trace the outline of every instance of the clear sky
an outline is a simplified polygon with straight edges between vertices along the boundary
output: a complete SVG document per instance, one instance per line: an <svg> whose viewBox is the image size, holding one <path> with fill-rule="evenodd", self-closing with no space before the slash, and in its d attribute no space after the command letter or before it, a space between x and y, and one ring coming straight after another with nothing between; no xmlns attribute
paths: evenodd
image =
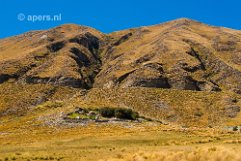
<svg viewBox="0 0 241 161"><path fill-rule="evenodd" d="M19 34L32 30L48 29L66 23L73 23L93 27L103 32L107 33L123 29L142 26L157 24L167 21L183 17L194 19L211 25L228 27L235 29L241 29L241 1L237 0L159 0L61 0L1 0L0 3L0 38L2 38ZM48 15L52 16L61 14L61 22L58 18L57 21L53 21L39 20L35 22L31 21L31 17ZM18 15L20 14L24 20L18 20Z"/></svg>

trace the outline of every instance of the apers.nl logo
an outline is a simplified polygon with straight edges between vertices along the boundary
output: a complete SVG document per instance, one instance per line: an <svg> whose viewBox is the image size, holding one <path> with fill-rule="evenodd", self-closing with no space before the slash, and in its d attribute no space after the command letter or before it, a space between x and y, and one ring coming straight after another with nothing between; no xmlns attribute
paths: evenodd
<svg viewBox="0 0 241 161"><path fill-rule="evenodd" d="M17 19L20 21L35 22L51 21L50 22L56 21L60 21L62 20L62 16L60 12L60 14L50 15L26 15L22 13L20 13L17 15Z"/></svg>

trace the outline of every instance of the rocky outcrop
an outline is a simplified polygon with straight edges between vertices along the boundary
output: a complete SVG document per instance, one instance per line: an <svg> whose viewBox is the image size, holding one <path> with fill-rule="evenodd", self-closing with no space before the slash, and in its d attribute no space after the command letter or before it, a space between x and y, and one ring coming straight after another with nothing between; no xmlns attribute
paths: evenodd
<svg viewBox="0 0 241 161"><path fill-rule="evenodd" d="M25 81L27 82L25 83L38 84L50 84L55 85L66 86L78 88L89 88L89 87L84 85L83 83L82 85L81 79L77 79L68 77L67 78L65 77L61 77L53 78L55 77L47 78L31 77L27 76L29 77L26 77Z"/></svg>
<svg viewBox="0 0 241 161"><path fill-rule="evenodd" d="M229 106L223 109L225 111L223 111L225 115L226 116L232 118L236 117L239 113L240 111L240 107L236 105L232 105L234 106Z"/></svg>
<svg viewBox="0 0 241 161"><path fill-rule="evenodd" d="M163 88L170 88L167 77L163 71L161 64L155 63L157 64L151 63L150 64L146 64L140 68L124 75L118 78L117 81L120 87L124 88L131 87L144 87Z"/></svg>

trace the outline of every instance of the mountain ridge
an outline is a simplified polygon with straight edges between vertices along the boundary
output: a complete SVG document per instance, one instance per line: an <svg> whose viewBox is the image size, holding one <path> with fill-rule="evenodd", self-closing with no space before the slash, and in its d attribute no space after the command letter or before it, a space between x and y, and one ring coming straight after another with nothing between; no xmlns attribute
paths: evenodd
<svg viewBox="0 0 241 161"><path fill-rule="evenodd" d="M231 30L226 31L227 29L212 27L190 19L183 18L152 26L129 29L111 33L106 35L92 28L70 24L59 26L49 30L43 31L30 32L23 35L16 36L16 41L13 37L2 40L1 44L3 44L0 52L1 64L0 82L3 82L11 78L23 81L29 83L47 83L79 87L88 89L92 87L108 87L119 86L124 87L139 86L184 89L197 90L221 90L217 82L213 80L195 80L192 75L200 71L205 75L205 66L207 59L201 60L200 49L204 52L203 56L210 58L209 67L214 69L213 65L218 63L225 67L218 66L221 68L226 68L240 78L240 68L239 61L235 63L235 59L229 60L231 63L222 58L220 53L217 57L217 53L225 52L230 55L239 54L236 44L241 38L241 32L237 34ZM178 72L188 76L184 78L180 77L171 79L167 79L167 75L176 76L171 73L164 72L163 65L169 70L179 70ZM133 76L126 85L120 85L131 73ZM110 75L102 76L102 73L106 73L111 68L120 68L122 69L111 71ZM150 62L149 67L144 67L139 63ZM240 90L240 84L236 82L237 86L230 88L235 88L234 91ZM125 62L129 59L140 59L136 62ZM175 63L178 67L170 67L170 63ZM169 55L174 54L171 56L166 56L163 54L170 51ZM172 57L179 58L179 62L175 61ZM184 82L181 84L177 83L178 79ZM117 65L112 65L117 61L119 61ZM110 78L104 82L106 76ZM157 55L163 56L162 60ZM14 45L11 41L17 42ZM146 75L142 72L146 70ZM127 52L131 55L126 56ZM128 70L128 66L133 66L129 69ZM148 79L142 78L143 77L148 77ZM181 52L178 54L173 52ZM199 73L196 77L200 77ZM231 76L236 80L235 76ZM124 59L120 60L121 56ZM44 62L46 58L48 61ZM54 55L53 53L59 53ZM213 62L217 58L219 59Z"/></svg>
<svg viewBox="0 0 241 161"><path fill-rule="evenodd" d="M209 26L199 22L187 19L179 19L162 24L131 29L105 34L95 29L76 25L65 25L44 31L38 31L5 39L0 41L0 116L24 116L37 110L42 106L51 108L59 105L59 101L64 104L60 111L65 114L72 111L79 106L88 108L115 107L124 107L133 109L146 117L165 122L176 122L180 124L203 125L216 125L230 121L232 125L240 122L241 66L241 31ZM44 111L47 113L49 109Z"/></svg>

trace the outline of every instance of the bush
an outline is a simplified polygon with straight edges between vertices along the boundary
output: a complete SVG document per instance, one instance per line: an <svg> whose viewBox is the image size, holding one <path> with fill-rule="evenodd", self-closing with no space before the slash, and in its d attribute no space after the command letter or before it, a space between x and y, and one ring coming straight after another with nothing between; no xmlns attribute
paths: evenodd
<svg viewBox="0 0 241 161"><path fill-rule="evenodd" d="M71 119L75 119L79 117L80 115L77 113L70 113L70 115L69 113L67 117Z"/></svg>
<svg viewBox="0 0 241 161"><path fill-rule="evenodd" d="M138 113L131 110L132 109L120 108L115 108L105 107L100 109L99 108L99 112L102 117L104 117L109 118L114 117L122 119L127 119L134 120L138 118L139 117Z"/></svg>
<svg viewBox="0 0 241 161"><path fill-rule="evenodd" d="M125 119L135 120L136 119L139 117L138 113L134 112L130 109L121 108L117 108L116 110L115 108L115 116L116 118Z"/></svg>
<svg viewBox="0 0 241 161"><path fill-rule="evenodd" d="M105 108L101 108L99 111L100 115L103 117L110 118L115 116L115 109L107 107L103 107Z"/></svg>

